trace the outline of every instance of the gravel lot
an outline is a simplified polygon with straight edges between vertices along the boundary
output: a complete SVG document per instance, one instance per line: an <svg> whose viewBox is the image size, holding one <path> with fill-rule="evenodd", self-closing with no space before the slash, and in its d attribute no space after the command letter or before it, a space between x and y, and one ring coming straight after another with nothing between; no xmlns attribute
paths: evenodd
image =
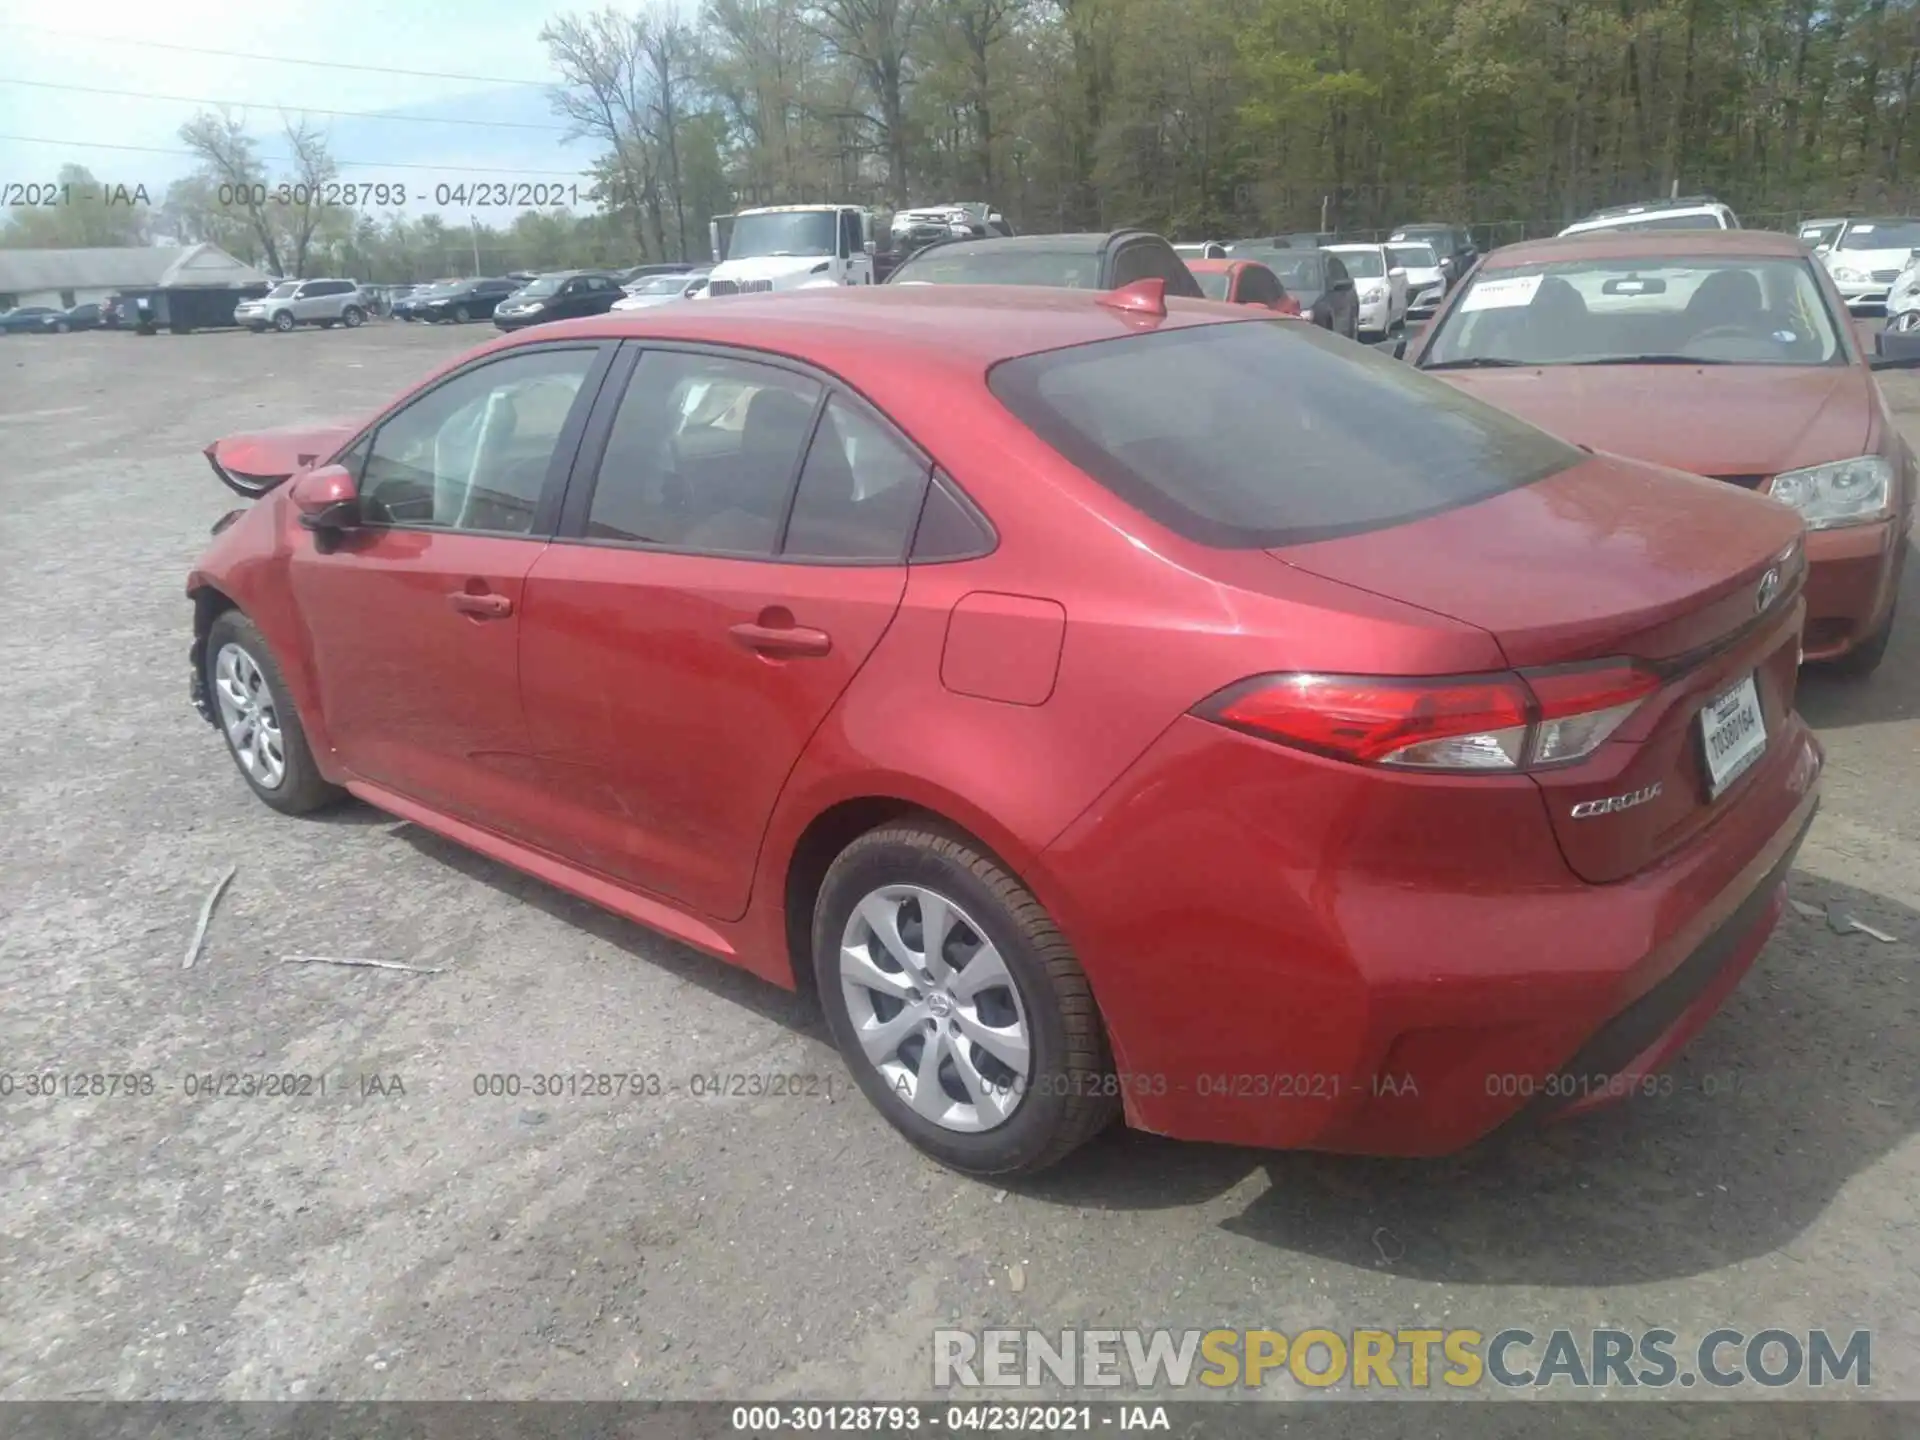
<svg viewBox="0 0 1920 1440"><path fill-rule="evenodd" d="M947 1174L909 1150L850 1088L811 1006L359 805L300 823L256 803L187 701L185 575L215 518L234 504L197 451L224 432L364 411L491 330L382 324L346 332L0 340L0 808L0 1072L153 1072L153 1095L0 1099L0 1398L659 1398L927 1394L935 1325L1577 1327L1872 1327L1875 1395L1920 1400L1920 1139L1920 593L1920 565L1908 565L1904 623L1882 674L1860 687L1810 678L1802 705L1830 747L1826 805L1792 883L1799 900L1839 905L1899 939L1891 945L1790 914L1750 978L1684 1058L1673 1095L1436 1163L1380 1162L1181 1145L1116 1130L1055 1175L1003 1192ZM475 1075L558 1071L797 1072L832 1078L832 1098L481 1099ZM187 1098L185 1076L223 1071L325 1073L324 1098ZM207 888L230 864L238 867L195 969L181 961ZM311 954L378 956L445 969L430 977L279 962ZM1920 443L1920 379L1887 382Z"/></svg>

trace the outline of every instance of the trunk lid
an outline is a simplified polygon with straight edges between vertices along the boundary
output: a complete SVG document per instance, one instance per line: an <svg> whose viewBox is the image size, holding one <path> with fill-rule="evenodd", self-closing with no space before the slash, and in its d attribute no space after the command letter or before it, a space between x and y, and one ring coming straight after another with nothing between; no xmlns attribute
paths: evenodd
<svg viewBox="0 0 1920 1440"><path fill-rule="evenodd" d="M333 454L357 432L359 422L337 422L328 424L239 433L215 441L203 451L221 482L247 498L258 498L302 470Z"/></svg>
<svg viewBox="0 0 1920 1440"><path fill-rule="evenodd" d="M1626 877L1665 856L1733 803L1785 755L1777 740L1791 713L1804 612L1800 592L1805 570L1799 518L1783 505L1720 483L1607 456L1599 457L1528 486L1404 525L1269 552L1291 566L1472 624L1491 634L1512 667L1522 670L1616 657L1639 661L1659 674L1658 686L1594 754L1566 768L1536 771L1563 854L1576 874L1597 884ZM1749 677L1754 680L1760 722L1770 740L1759 761L1714 794L1700 713ZM1760 604L1763 578L1773 571L1767 602Z"/></svg>

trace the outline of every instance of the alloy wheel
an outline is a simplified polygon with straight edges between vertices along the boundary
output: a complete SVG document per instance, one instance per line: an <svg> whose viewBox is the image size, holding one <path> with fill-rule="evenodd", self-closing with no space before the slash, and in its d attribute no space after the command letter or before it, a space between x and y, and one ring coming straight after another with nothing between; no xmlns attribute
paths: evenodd
<svg viewBox="0 0 1920 1440"><path fill-rule="evenodd" d="M871 891L853 909L842 934L838 964L842 991L859 1046L891 1092L923 1119L946 1130L977 1134L1007 1123L1023 1101L1032 1070L1032 1032L1024 1001L1001 953L983 929L954 900L922 886L894 884Z"/></svg>
<svg viewBox="0 0 1920 1440"><path fill-rule="evenodd" d="M260 665L242 645L230 642L222 646L216 657L214 691L223 727L238 763L254 782L267 791L279 788L286 776L286 755L275 698Z"/></svg>

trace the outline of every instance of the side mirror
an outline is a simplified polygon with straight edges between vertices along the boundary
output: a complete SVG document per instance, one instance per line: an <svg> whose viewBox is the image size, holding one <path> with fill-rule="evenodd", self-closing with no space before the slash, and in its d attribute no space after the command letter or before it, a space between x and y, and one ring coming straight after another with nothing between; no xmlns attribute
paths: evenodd
<svg viewBox="0 0 1920 1440"><path fill-rule="evenodd" d="M357 527L360 522L360 503L356 482L348 470L341 465L328 465L305 472L294 481L289 493L303 527L318 534L335 534Z"/></svg>

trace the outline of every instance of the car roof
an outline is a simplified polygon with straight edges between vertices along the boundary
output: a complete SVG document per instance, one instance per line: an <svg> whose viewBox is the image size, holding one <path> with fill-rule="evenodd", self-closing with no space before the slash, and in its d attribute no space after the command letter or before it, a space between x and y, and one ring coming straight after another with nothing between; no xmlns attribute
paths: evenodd
<svg viewBox="0 0 1920 1440"><path fill-rule="evenodd" d="M1008 253L1083 252L1096 251L1120 237L1148 236L1158 238L1147 231L1123 229L1107 232L1074 232L997 237L980 237L935 243L941 256L977 253ZM929 245L921 254L932 252L936 247Z"/></svg>
<svg viewBox="0 0 1920 1440"><path fill-rule="evenodd" d="M1668 230L1599 230L1521 242L1494 250L1481 261L1484 269L1495 269L1555 260L1631 258L1670 255L1704 256L1715 255L1791 258L1802 258L1807 252L1797 236L1754 229L1720 230Z"/></svg>
<svg viewBox="0 0 1920 1440"><path fill-rule="evenodd" d="M1375 250L1383 248L1388 242L1341 242L1320 247L1319 248L1337 253L1344 251Z"/></svg>
<svg viewBox="0 0 1920 1440"><path fill-rule="evenodd" d="M689 307L665 307L558 322L497 344L568 336L649 337L758 349L819 365L859 384L859 375L932 368L975 377L1002 360L1141 332L1142 318L1102 303L1110 292L1046 287L989 285L836 287L725 297ZM1152 329L1168 330L1241 319L1201 300L1168 297L1166 317L1154 317Z"/></svg>

